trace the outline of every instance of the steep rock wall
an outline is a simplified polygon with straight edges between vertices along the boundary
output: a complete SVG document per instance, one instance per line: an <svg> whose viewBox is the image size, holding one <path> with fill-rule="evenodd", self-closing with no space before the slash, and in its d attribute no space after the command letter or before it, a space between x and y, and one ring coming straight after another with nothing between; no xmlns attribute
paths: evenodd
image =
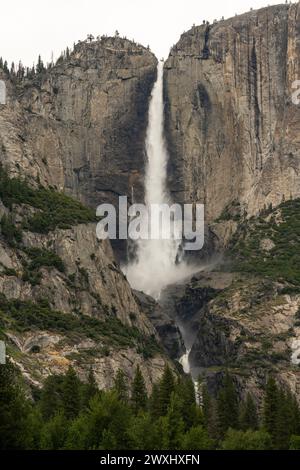
<svg viewBox="0 0 300 470"><path fill-rule="evenodd" d="M32 215L42 213L43 208L24 204L5 204L5 196L10 193L10 183L4 176L1 168L0 239L0 335L6 340L9 355L20 368L29 382L39 386L48 374L64 372L71 364L84 380L92 367L100 388L111 388L117 369L122 368L130 381L138 364L140 365L148 388L161 376L164 366L168 362L155 329L144 310L138 303L116 260L110 242L96 240L96 223L76 224L44 233L23 221ZM116 203L118 194L143 199L144 148L149 96L156 73L157 60L150 51L126 39L105 37L98 41L78 43L73 51L54 66L30 78L19 80L0 70L0 78L6 81L7 103L0 106L0 162L10 174L26 180L37 192L40 185L68 193L93 208L104 202ZM63 269L49 263L33 269L39 257L51 252ZM7 230L14 230L21 232L21 241L10 240ZM22 184L15 181L15 186L27 193Z"/></svg>
<svg viewBox="0 0 300 470"><path fill-rule="evenodd" d="M227 207L239 200L242 209L253 215L265 206L276 205L284 199L300 197L300 106L292 105L293 82L300 78L300 8L299 4L273 6L208 25L197 26L182 35L179 41L173 48L165 65L166 132L170 154L170 186L176 200L182 202L204 202L206 206L206 216L209 223L217 219Z"/></svg>
<svg viewBox="0 0 300 470"><path fill-rule="evenodd" d="M0 77L6 81L7 93L7 105L0 107L0 161L6 165L13 174L20 174L47 186L66 191L92 208L104 202L117 204L119 195L126 195L131 199L133 195L136 200L143 200L144 147L149 97L156 74L157 59L149 50L126 39L103 37L100 41L78 43L69 57L62 59L58 64L30 79L15 83L0 71Z"/></svg>

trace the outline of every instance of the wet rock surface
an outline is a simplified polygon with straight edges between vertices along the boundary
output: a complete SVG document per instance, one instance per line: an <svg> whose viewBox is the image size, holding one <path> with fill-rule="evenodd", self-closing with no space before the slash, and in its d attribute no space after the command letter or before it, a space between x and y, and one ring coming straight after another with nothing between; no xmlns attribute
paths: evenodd
<svg viewBox="0 0 300 470"><path fill-rule="evenodd" d="M160 302L156 302L153 298L141 292L134 291L135 296L141 308L156 330L167 352L172 359L178 359L185 353L185 349L182 337L174 316L173 307L171 307L171 311L166 308L164 303Z"/></svg>

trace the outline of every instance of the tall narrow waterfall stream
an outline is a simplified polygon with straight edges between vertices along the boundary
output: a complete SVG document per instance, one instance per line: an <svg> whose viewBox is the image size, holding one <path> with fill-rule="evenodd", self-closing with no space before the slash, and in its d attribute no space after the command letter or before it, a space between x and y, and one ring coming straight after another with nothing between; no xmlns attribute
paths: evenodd
<svg viewBox="0 0 300 470"><path fill-rule="evenodd" d="M195 271L195 267L189 266L183 261L178 262L178 252L180 241L174 237L170 237L167 239L157 239L141 240L137 241L136 252L136 258L125 268L125 272L132 287L158 299L162 290L167 286L188 276ZM164 136L164 114L163 91L163 62L159 62L158 68L157 79L152 91L149 112L148 126L146 140L147 164L145 178L145 201L149 214L151 214L150 207L154 204L172 204L171 198L167 188L167 172L168 154L166 148ZM150 225L159 223L160 222L150 216Z"/></svg>

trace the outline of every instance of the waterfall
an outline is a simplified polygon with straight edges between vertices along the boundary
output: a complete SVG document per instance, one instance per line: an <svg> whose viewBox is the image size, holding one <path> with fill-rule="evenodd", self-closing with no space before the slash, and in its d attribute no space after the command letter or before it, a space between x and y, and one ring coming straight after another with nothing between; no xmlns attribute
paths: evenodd
<svg viewBox="0 0 300 470"><path fill-rule="evenodd" d="M179 359L179 363L182 365L183 371L187 374L191 373L190 372L189 355L191 350L186 350L186 353Z"/></svg>
<svg viewBox="0 0 300 470"><path fill-rule="evenodd" d="M134 261L129 263L124 269L127 278L132 287L156 298L159 298L160 293L164 287L186 277L196 270L182 262L178 262L179 247L182 241L176 236L165 239L160 239L138 240L136 243L136 257ZM170 195L167 189L167 170L168 156L164 136L164 114L163 91L163 62L159 62L158 66L157 79L152 91L149 109L148 124L146 143L147 162L145 176L145 202L149 214L151 214L150 210L151 204L171 204L171 200ZM150 216L150 225L158 223ZM173 227L176 234L176 227Z"/></svg>

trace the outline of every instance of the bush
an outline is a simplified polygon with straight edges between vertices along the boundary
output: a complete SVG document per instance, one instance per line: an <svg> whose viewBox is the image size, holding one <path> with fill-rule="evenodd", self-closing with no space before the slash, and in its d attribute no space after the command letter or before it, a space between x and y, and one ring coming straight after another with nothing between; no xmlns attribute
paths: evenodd
<svg viewBox="0 0 300 470"><path fill-rule="evenodd" d="M31 261L28 267L29 271L33 271L37 270L42 267L53 267L62 273L65 272L65 267L63 262L61 258L52 251L44 250L46 249L32 248L23 249L31 259Z"/></svg>
<svg viewBox="0 0 300 470"><path fill-rule="evenodd" d="M35 286L40 284L42 278L42 274L38 271L31 271L26 268L25 268L22 276L22 280L25 282L29 282L32 286Z"/></svg>
<svg viewBox="0 0 300 470"><path fill-rule="evenodd" d="M260 218L255 218L247 221L246 226L240 226L237 232L234 236L227 251L234 260L233 265L233 270L262 275L274 279L282 281L286 281L291 284L282 293L297 294L300 283L300 198L281 204L278 209L274 209L274 217L268 222ZM260 243L263 239L269 239L273 242L274 246L270 251L266 251L261 248ZM274 223L275 214L280 211L281 222L277 224Z"/></svg>
<svg viewBox="0 0 300 470"><path fill-rule="evenodd" d="M5 267L3 271L3 275L4 274L8 276L17 277L18 275L17 271L15 269L11 268L9 268Z"/></svg>
<svg viewBox="0 0 300 470"><path fill-rule="evenodd" d="M22 231L18 228L15 225L11 216L3 215L0 222L1 229L1 233L5 240L9 245L10 246L14 247L20 243L22 242Z"/></svg>
<svg viewBox="0 0 300 470"><path fill-rule="evenodd" d="M0 197L6 207L12 209L13 204L26 204L39 210L36 214L30 217L24 222L23 227L28 230L39 233L46 233L57 228L66 229L74 225L96 221L94 211L84 206L78 201L63 193L41 187L37 189L31 188L27 182L19 178L10 178L4 169L0 166Z"/></svg>
<svg viewBox="0 0 300 470"><path fill-rule="evenodd" d="M291 436L290 445L290 450L300 450L300 436L298 435L293 435Z"/></svg>
<svg viewBox="0 0 300 470"><path fill-rule="evenodd" d="M192 427L184 436L182 450L210 450L214 449L215 444L213 440L209 438L207 431L201 425L196 427Z"/></svg>
<svg viewBox="0 0 300 470"><path fill-rule="evenodd" d="M160 349L154 338L143 335L137 328L133 328L123 324L116 318L110 316L104 321L84 315L67 314L51 309L48 301L44 299L37 302L14 300L7 300L3 294L0 294L0 324L8 328L12 327L16 330L23 332L35 329L39 329L62 333L66 333L88 337L94 340L98 340L108 338L108 345L120 348L134 347L140 350L146 349L148 356L160 351Z"/></svg>
<svg viewBox="0 0 300 470"><path fill-rule="evenodd" d="M28 263L27 261L23 260L24 269L22 279L24 282L28 282L34 286L40 284L42 276L41 272L38 270L42 267L51 267L55 268L62 273L65 272L65 267L63 262L61 258L53 252L44 249L34 248L23 248L24 252L30 257L31 261Z"/></svg>
<svg viewBox="0 0 300 470"><path fill-rule="evenodd" d="M249 430L245 432L231 429L229 429L226 434L223 442L222 443L222 450L267 450L272 448L272 443L270 435L266 432L261 430L259 431L253 431Z"/></svg>

